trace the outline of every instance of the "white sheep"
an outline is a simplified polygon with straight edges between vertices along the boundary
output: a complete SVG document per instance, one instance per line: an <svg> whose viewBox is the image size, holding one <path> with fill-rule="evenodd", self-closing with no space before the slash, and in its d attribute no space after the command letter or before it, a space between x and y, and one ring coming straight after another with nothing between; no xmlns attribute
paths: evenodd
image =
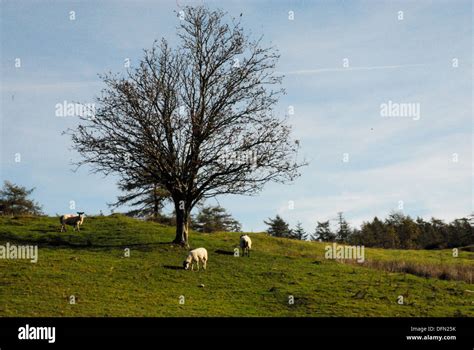
<svg viewBox="0 0 474 350"><path fill-rule="evenodd" d="M84 220L84 212L77 212L78 215L70 214L65 214L60 217L61 228L61 232L66 232L66 225L74 226L74 230L80 231L80 225L82 225Z"/></svg>
<svg viewBox="0 0 474 350"><path fill-rule="evenodd" d="M250 255L250 251L252 246L252 242L249 236L245 234L240 236L240 246L243 251L243 255L244 257L247 253L248 258Z"/></svg>
<svg viewBox="0 0 474 350"><path fill-rule="evenodd" d="M205 271L208 259L208 254L206 249L204 248L197 248L195 249L190 251L187 257L183 263L184 270L188 270L190 266L192 271L193 271L194 263L198 264L197 265L197 269L199 272L199 262L201 262L204 269Z"/></svg>

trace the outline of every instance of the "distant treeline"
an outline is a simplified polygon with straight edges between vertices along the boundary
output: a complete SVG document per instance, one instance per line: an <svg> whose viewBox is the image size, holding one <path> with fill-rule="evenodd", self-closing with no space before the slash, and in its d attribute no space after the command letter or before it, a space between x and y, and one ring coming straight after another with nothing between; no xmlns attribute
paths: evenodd
<svg viewBox="0 0 474 350"><path fill-rule="evenodd" d="M396 212L390 214L384 221L376 217L372 220L362 224L360 229L351 227L344 218L342 212L338 214L336 229L331 229L330 221L318 222L313 234L306 234L299 223L295 229L290 229L288 224L280 216L265 222L269 226L268 233L274 236L308 240L343 243L373 247L403 249L439 249L474 245L473 217L456 219L448 224L436 218L426 221L422 218L414 219L402 213Z"/></svg>
<svg viewBox="0 0 474 350"><path fill-rule="evenodd" d="M386 220L382 221L376 217L370 222L364 223L359 230L354 230L350 237L350 243L363 244L370 247L397 248L408 249L423 249L448 248L466 246L474 244L473 228L468 218L464 218L456 219L449 223L445 223L441 220L434 218L426 222L422 217L414 220L410 217L399 213L393 213Z"/></svg>
<svg viewBox="0 0 474 350"><path fill-rule="evenodd" d="M304 240L344 243L371 247L407 249L439 249L474 245L473 216L457 219L447 223L435 218L427 221L421 218L414 219L402 213L393 212L384 221L376 217L371 221L364 222L360 229L351 227L344 217L342 213L338 213L336 228L331 228L330 221L318 222L313 233L306 233L301 223L297 223L296 228L290 228L289 224L278 215L273 219L264 222L268 225L267 232L273 236ZM41 215L41 205L29 198L34 189L30 189L5 181L3 188L0 188L0 215ZM190 217L190 227L197 232L241 231L241 224L235 219L221 206L203 206L197 214ZM139 208L129 212L126 215L149 219L163 224L172 226L176 225L176 217L173 213L166 215L161 213L163 197L157 193L156 188L141 195L133 194L127 197L120 198L120 203L133 202L131 205Z"/></svg>

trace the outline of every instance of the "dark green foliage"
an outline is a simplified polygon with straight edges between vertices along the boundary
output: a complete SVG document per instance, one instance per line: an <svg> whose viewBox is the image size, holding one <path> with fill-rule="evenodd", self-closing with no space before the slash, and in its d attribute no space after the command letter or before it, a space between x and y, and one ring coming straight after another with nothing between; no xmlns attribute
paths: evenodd
<svg viewBox="0 0 474 350"><path fill-rule="evenodd" d="M209 206L207 207L203 207L200 211L192 221L192 228L199 232L205 232L209 233L214 232L241 232L241 224L230 215L223 207L219 206Z"/></svg>
<svg viewBox="0 0 474 350"><path fill-rule="evenodd" d="M5 180L3 189L0 190L0 215L41 215L41 207L39 204L28 198L36 188L28 189L14 184Z"/></svg>
<svg viewBox="0 0 474 350"><path fill-rule="evenodd" d="M457 219L450 223L447 228L448 236L447 243L447 247L452 248L450 247L466 246L474 244L474 234L472 225L470 223L468 218L460 218L462 219Z"/></svg>
<svg viewBox="0 0 474 350"><path fill-rule="evenodd" d="M338 228L336 234L336 240L341 243L349 241L349 237L351 233L349 225L345 219L344 220L343 213L339 211L338 216Z"/></svg>
<svg viewBox="0 0 474 350"><path fill-rule="evenodd" d="M301 222L298 222L295 229L290 231L290 238L295 239L301 240L305 240L306 238L306 233L303 228Z"/></svg>
<svg viewBox="0 0 474 350"><path fill-rule="evenodd" d="M267 230L268 234L272 236L279 237L286 237L286 238L290 237L291 231L289 227L289 224L282 219L278 214L274 219L269 218L268 221L264 221L264 223L270 227Z"/></svg>
<svg viewBox="0 0 474 350"><path fill-rule="evenodd" d="M334 241L335 237L335 236L331 231L330 227L330 223L329 221L319 222L318 220L317 225L315 232L314 240L319 240L325 242Z"/></svg>
<svg viewBox="0 0 474 350"><path fill-rule="evenodd" d="M440 249L472 245L474 241L473 227L468 218L456 219L447 225L441 220L433 218L428 222L419 217L415 220L401 213L391 213L385 221L381 221L376 217L371 221L363 223L360 230L355 230L351 236L349 241L353 244L361 244L371 247L413 249Z"/></svg>
<svg viewBox="0 0 474 350"><path fill-rule="evenodd" d="M128 216L144 218L150 218L156 221L160 220L162 210L166 201L170 199L169 192L163 188L156 184L148 184L143 182L126 180L122 180L118 187L125 193L117 198L117 202L110 205L111 207L116 208L125 205L131 205L134 209L127 212Z"/></svg>

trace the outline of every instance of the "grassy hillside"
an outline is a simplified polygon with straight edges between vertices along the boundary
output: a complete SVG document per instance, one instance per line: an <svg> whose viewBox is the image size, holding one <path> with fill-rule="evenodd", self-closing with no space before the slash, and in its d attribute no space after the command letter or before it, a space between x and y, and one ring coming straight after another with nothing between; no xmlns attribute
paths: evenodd
<svg viewBox="0 0 474 350"><path fill-rule="evenodd" d="M191 247L206 247L209 253L208 271L198 273L180 269L187 250L169 243L175 235L172 228L115 215L110 217L87 217L81 232L59 233L58 218L0 218L0 244L19 242L35 242L40 245L38 264L17 260L0 260L0 316L344 316L474 316L474 285L465 281L421 277L410 274L389 272L371 267L344 263L324 258L324 243L304 242L273 238L261 233L252 233L253 250L250 258L233 257L233 249L238 245L239 233L200 234L191 233ZM406 251L366 249L366 259L370 261L402 261L425 265L460 266L474 272L474 252L460 252L459 257L453 259L451 251ZM124 248L131 248L130 258L124 257ZM404 295L404 305L397 304L397 297ZM76 305L69 304L70 295L76 296ZM294 296L294 304L289 303L289 296ZM180 296L184 296L184 304L180 304Z"/></svg>

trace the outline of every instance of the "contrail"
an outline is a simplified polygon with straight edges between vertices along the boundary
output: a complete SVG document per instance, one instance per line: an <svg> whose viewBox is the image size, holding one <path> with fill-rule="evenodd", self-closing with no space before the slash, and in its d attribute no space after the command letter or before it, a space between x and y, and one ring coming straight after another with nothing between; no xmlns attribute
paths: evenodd
<svg viewBox="0 0 474 350"><path fill-rule="evenodd" d="M70 81L68 82L60 82L44 83L40 82L24 83L12 83L0 84L0 91L8 91L12 90L17 91L42 90L53 90L76 89L82 88L97 87L103 84L101 81Z"/></svg>
<svg viewBox="0 0 474 350"><path fill-rule="evenodd" d="M358 67L338 68L325 68L315 69L303 70L299 70L284 72L281 74L292 75L301 75L316 74L328 72L354 71L365 70L374 70L391 69L395 69L409 67L422 66L425 64L408 64L406 65L397 65L375 66Z"/></svg>

